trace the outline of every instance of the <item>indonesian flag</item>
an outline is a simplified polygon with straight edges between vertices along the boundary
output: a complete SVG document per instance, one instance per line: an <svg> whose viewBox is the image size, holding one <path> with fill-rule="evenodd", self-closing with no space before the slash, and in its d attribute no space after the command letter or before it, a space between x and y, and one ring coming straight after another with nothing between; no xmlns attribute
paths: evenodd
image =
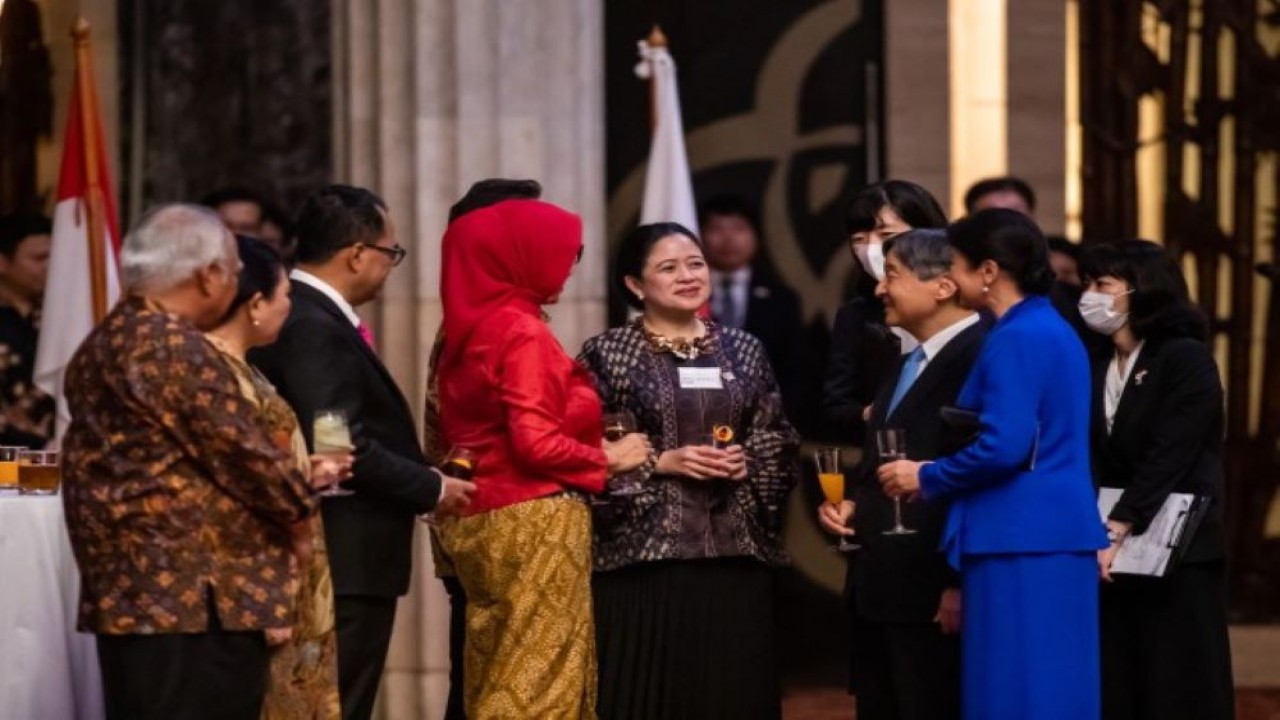
<svg viewBox="0 0 1280 720"><path fill-rule="evenodd" d="M664 37L656 30L649 40L638 42L641 62L636 68L637 76L650 79L652 85L654 126L646 174L646 179L640 220L641 224L660 222L677 222L698 235L699 231L696 208L686 150L675 63L667 49Z"/></svg>
<svg viewBox="0 0 1280 720"><path fill-rule="evenodd" d="M82 19L76 29L76 70L63 147L52 235L50 266L42 310L42 317L34 376L35 383L57 400L57 433L60 437L70 417L63 392L64 370L77 349L93 327L103 319L120 294L117 265L120 243L113 188L108 166L89 50L87 25Z"/></svg>

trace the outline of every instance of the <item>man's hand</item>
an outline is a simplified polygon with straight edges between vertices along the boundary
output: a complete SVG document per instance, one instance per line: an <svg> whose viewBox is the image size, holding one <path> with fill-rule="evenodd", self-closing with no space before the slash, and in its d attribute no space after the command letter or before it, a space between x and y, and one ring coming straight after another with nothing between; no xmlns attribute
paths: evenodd
<svg viewBox="0 0 1280 720"><path fill-rule="evenodd" d="M947 588L942 593L937 613L934 619L940 625L940 629L943 634L956 634L961 631L962 623L962 596L959 588Z"/></svg>
<svg viewBox="0 0 1280 720"><path fill-rule="evenodd" d="M841 536L855 536L855 530L847 525L855 510L855 502L848 500L843 500L837 505L827 502L819 506L817 512L818 520L821 527L830 534Z"/></svg>

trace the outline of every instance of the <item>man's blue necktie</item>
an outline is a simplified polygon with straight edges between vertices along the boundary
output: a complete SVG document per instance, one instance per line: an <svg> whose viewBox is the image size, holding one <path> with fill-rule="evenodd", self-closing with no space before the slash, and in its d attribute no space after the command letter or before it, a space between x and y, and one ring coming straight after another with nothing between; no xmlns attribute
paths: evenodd
<svg viewBox="0 0 1280 720"><path fill-rule="evenodd" d="M886 417L892 414L902 399L914 383L920 373L920 369L925 357L923 346L919 346L909 354L904 364L896 387L891 400Z"/></svg>

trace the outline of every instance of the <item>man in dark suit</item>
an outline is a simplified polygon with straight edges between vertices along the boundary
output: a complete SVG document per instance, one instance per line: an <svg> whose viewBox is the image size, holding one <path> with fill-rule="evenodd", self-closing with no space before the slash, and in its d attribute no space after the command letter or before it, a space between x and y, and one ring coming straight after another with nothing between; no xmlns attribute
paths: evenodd
<svg viewBox="0 0 1280 720"><path fill-rule="evenodd" d="M395 242L395 231L382 200L367 190L335 184L312 195L302 204L297 224L297 268L291 273L293 306L277 343L251 356L297 413L310 447L313 418L319 409L341 409L350 420L355 456L350 495L325 499L322 508L335 591L339 680L344 719L370 717L390 640L397 599L409 588L415 515L432 511L441 514L459 511L474 488L470 483L446 477L427 465L408 404L373 348L372 336L353 309L376 298L393 267L408 253Z"/></svg>
<svg viewBox="0 0 1280 720"><path fill-rule="evenodd" d="M757 216L753 207L744 199L733 196L721 196L708 201L701 208L700 221L706 256L711 269L712 290L711 309L715 320L723 325L744 329L761 340L781 389L788 418L796 423L809 415L803 411L808 391L804 364L806 341L799 299L796 293L778 280L761 258Z"/></svg>
<svg viewBox="0 0 1280 720"><path fill-rule="evenodd" d="M856 536L862 549L852 556L845 590L854 614L854 689L859 720L921 720L959 717L959 580L938 548L948 509L942 504L919 502L902 504L902 521L914 534L885 534L895 523L894 502L882 492L874 472L878 464L876 432L885 429L904 429L908 458L923 460L951 453L965 443L966 429L949 426L939 411L953 404L981 347L988 325L978 314L961 306L950 277L951 251L943 230L913 230L885 242L886 276L876 289L885 304L887 324L905 329L922 342L916 350L900 358L878 392L870 413L864 459L840 506L825 504L819 508L819 522L831 533Z"/></svg>

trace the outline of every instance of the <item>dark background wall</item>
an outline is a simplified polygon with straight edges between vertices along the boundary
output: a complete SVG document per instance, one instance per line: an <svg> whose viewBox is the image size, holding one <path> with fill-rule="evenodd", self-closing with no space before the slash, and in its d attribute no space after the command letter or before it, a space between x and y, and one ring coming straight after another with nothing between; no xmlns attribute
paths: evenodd
<svg viewBox="0 0 1280 720"><path fill-rule="evenodd" d="M119 7L124 101L122 105L122 208L143 207L162 201L193 200L218 187L244 184L291 208L310 190L327 182L331 173L331 74L330 5L326 0L273 0L267 3L250 0L122 0ZM141 173L142 181L140 187L131 175Z"/></svg>

